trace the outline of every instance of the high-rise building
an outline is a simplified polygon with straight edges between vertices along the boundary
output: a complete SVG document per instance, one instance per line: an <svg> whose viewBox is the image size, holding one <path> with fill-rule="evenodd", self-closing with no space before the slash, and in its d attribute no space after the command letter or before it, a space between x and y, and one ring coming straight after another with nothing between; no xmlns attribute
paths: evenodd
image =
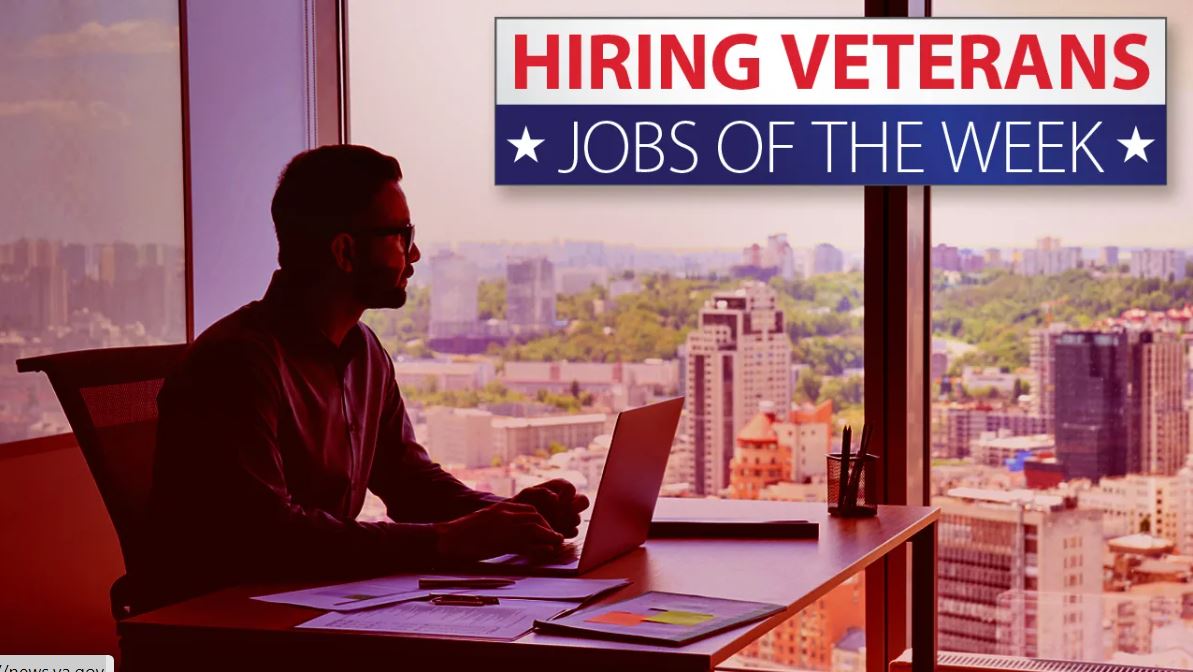
<svg viewBox="0 0 1193 672"><path fill-rule="evenodd" d="M949 355L947 346L945 342L934 338L931 342L931 349L929 363L929 379L931 383L940 384L947 373L949 361Z"/></svg>
<svg viewBox="0 0 1193 672"><path fill-rule="evenodd" d="M792 279L796 277L797 265L794 250L788 242L786 234L773 234L768 237L765 246L755 243L742 248L740 264L731 268L735 277L749 277L765 280L776 275L785 279Z"/></svg>
<svg viewBox="0 0 1193 672"><path fill-rule="evenodd" d="M492 445L494 453L500 456L507 464L519 455L547 454L553 444L569 449L588 445L595 437L610 431L609 421L614 417L601 413L590 414L537 417L504 417L495 419L492 424L494 432Z"/></svg>
<svg viewBox="0 0 1193 672"><path fill-rule="evenodd" d="M531 258L510 259L507 264L507 319L512 329L519 333L535 333L549 330L554 327L556 318L556 284L553 264L546 257L529 257Z"/></svg>
<svg viewBox="0 0 1193 672"><path fill-rule="evenodd" d="M962 271L962 263L960 253L957 247L948 245L942 243L932 247L931 252L931 268L944 271Z"/></svg>
<svg viewBox="0 0 1193 672"><path fill-rule="evenodd" d="M1033 373L1030 409L1033 413L1044 418L1046 425L1046 432L1051 433L1055 431L1055 344L1059 335L1068 329L1068 324L1056 323L1042 328L1032 329L1029 336L1030 367Z"/></svg>
<svg viewBox="0 0 1193 672"><path fill-rule="evenodd" d="M795 277L796 267L794 251L787 239L786 234L775 234L768 236L767 243L762 259L762 265L778 268L778 276L789 280Z"/></svg>
<svg viewBox="0 0 1193 672"><path fill-rule="evenodd" d="M1047 252L1054 251L1061 249L1061 239L1054 237L1049 237L1048 236L1037 239L1037 245L1036 249Z"/></svg>
<svg viewBox="0 0 1193 672"><path fill-rule="evenodd" d="M831 452L831 442L833 434L833 405L830 399L815 406L808 405L790 410L789 422L783 422L776 425L780 445L789 447L791 466L790 480L797 483L810 482L826 475L826 462L825 455Z"/></svg>
<svg viewBox="0 0 1193 672"><path fill-rule="evenodd" d="M965 249L959 250L960 258L960 271L967 273L979 273L986 269L986 263L983 256L974 252L973 250Z"/></svg>
<svg viewBox="0 0 1193 672"><path fill-rule="evenodd" d="M1193 451L1191 451L1183 468L1179 470L1174 480L1173 490L1175 495L1176 525L1175 541L1179 552L1186 555L1193 555Z"/></svg>
<svg viewBox="0 0 1193 672"><path fill-rule="evenodd" d="M1140 249L1132 251L1129 262L1130 276L1140 278L1154 278L1164 280L1180 281L1186 277L1186 254L1183 250L1171 249Z"/></svg>
<svg viewBox="0 0 1193 672"><path fill-rule="evenodd" d="M1030 249L1018 250L1018 258L1015 268L1018 273L1031 276L1040 275L1057 275L1080 267L1082 259L1083 251L1081 247L1062 247L1060 239L1051 237L1045 237L1037 240L1037 247Z"/></svg>
<svg viewBox="0 0 1193 672"><path fill-rule="evenodd" d="M1047 433L1045 418L1015 410L995 410L988 407L971 405L951 405L944 407L941 419L943 423L943 445L937 447L936 452L939 457L960 458L970 457L971 451L971 444L985 433L993 433L1004 436L1027 436Z"/></svg>
<svg viewBox="0 0 1193 672"><path fill-rule="evenodd" d="M498 454L494 442L495 432L493 426L495 416L489 411L472 408L458 408L432 407L426 412L427 426L426 446L432 459L443 464L467 468L491 466L494 456Z"/></svg>
<svg viewBox="0 0 1193 672"><path fill-rule="evenodd" d="M1097 478L1135 473L1172 476L1182 466L1189 451L1190 437L1186 379L1187 355L1183 342L1171 333L1119 329L1105 332L1066 332L1057 337L1055 347L1055 399L1057 454L1069 478Z"/></svg>
<svg viewBox="0 0 1193 672"><path fill-rule="evenodd" d="M1158 476L1131 474L1126 476L1102 478L1097 484L1077 490L1078 508L1103 512L1103 534L1105 538L1119 537L1144 532L1179 543L1182 519L1180 482L1176 476Z"/></svg>
<svg viewBox="0 0 1193 672"><path fill-rule="evenodd" d="M1106 246L1102 248L1100 259L1101 264L1111 270L1116 270L1119 264L1119 248L1116 246Z"/></svg>
<svg viewBox="0 0 1193 672"><path fill-rule="evenodd" d="M938 639L942 650L1064 659L1101 659L1102 613L1098 597L1102 587L1103 544L1100 512L1079 510L1072 499L1023 491L1005 491L957 488L932 502L942 508L937 567L939 592Z"/></svg>
<svg viewBox="0 0 1193 672"><path fill-rule="evenodd" d="M61 265L66 272L68 283L73 284L82 280L86 277L87 265L87 245L75 243L69 243L62 246L60 254Z"/></svg>
<svg viewBox="0 0 1193 672"><path fill-rule="evenodd" d="M987 248L984 253L984 263L987 268L996 269L1000 269L1004 267L1004 261L1002 257L1002 250L998 248Z"/></svg>
<svg viewBox="0 0 1193 672"><path fill-rule="evenodd" d="M68 285L66 271L55 264L47 266L36 266L29 269L27 286L31 296L31 328L40 332L52 327L65 325L68 317Z"/></svg>
<svg viewBox="0 0 1193 672"><path fill-rule="evenodd" d="M791 399L790 367L791 343L785 329L783 312L777 308L775 291L763 283L747 282L739 290L715 293L700 311L697 329L689 333L686 342L686 411L683 430L693 445L695 495L718 494L729 485L730 464L736 435L757 410L761 401L768 401L785 410Z"/></svg>
<svg viewBox="0 0 1193 672"><path fill-rule="evenodd" d="M1140 405L1140 473L1156 475L1174 475L1184 465L1189 449L1189 414L1186 408L1186 345L1176 335L1162 332L1141 332L1137 346L1138 380Z"/></svg>
<svg viewBox="0 0 1193 672"><path fill-rule="evenodd" d="M430 259L431 283L429 337L433 339L470 335L475 332L478 320L478 296L479 274L477 267L468 259L449 250L444 250Z"/></svg>
<svg viewBox="0 0 1193 672"><path fill-rule="evenodd" d="M1093 480L1106 476L1128 474L1128 466L1139 462L1139 413L1138 390L1131 384L1135 377L1131 347L1134 335L1124 331L1106 332L1072 331L1058 335L1055 346L1055 421L1057 454L1069 478L1087 478Z"/></svg>
<svg viewBox="0 0 1193 672"><path fill-rule="evenodd" d="M817 275L829 273L837 273L844 270L844 256L842 251L831 244L822 243L815 246L810 252L810 262L807 266L808 275Z"/></svg>

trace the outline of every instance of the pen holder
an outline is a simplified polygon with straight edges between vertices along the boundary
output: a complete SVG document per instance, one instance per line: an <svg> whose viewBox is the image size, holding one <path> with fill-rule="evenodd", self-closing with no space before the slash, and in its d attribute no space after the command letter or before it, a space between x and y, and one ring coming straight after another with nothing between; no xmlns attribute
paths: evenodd
<svg viewBox="0 0 1193 672"><path fill-rule="evenodd" d="M847 487L847 474L843 474L841 453L826 455L827 463L827 502L830 515L842 517L869 517L877 514L876 491L878 457L871 455L851 455L848 467L851 473L859 467L857 460L861 459L861 472L854 484L857 490L849 489L841 498L841 490Z"/></svg>

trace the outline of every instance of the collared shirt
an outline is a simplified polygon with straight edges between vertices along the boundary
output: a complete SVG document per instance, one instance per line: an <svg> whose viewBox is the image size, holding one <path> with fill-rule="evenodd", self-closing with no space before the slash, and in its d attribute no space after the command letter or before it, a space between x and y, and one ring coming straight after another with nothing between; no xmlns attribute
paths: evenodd
<svg viewBox="0 0 1193 672"><path fill-rule="evenodd" d="M159 428L150 511L152 565L145 574L158 580L147 582L175 598L249 580L324 578L365 575L434 563L435 535L431 523L453 519L502 499L493 495L472 490L434 464L418 442L394 377L393 363L371 329L358 322L337 347L303 317L302 297L278 271L262 301L250 303L206 330L193 344L179 369L167 379L159 396ZM366 487L382 499L393 522L356 523L363 504Z"/></svg>

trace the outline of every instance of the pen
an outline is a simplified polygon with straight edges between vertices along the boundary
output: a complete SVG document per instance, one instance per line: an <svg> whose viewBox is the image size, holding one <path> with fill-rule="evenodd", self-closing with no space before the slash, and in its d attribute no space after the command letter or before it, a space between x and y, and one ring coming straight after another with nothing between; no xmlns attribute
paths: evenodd
<svg viewBox="0 0 1193 672"><path fill-rule="evenodd" d="M449 595L433 596L430 600L432 604L439 606L482 606L499 604L499 599L495 597L485 596L463 595Z"/></svg>
<svg viewBox="0 0 1193 672"><path fill-rule="evenodd" d="M856 463L852 474L847 474L849 477L847 483L847 496L849 499L849 506L853 507L857 506L859 496L860 482L865 463L867 457L868 431L868 426L863 426L861 441L859 448L859 453L855 461Z"/></svg>
<svg viewBox="0 0 1193 672"><path fill-rule="evenodd" d="M515 584L517 580L496 578L424 578L419 580L419 588L426 589L453 588L466 588L489 589L507 587Z"/></svg>
<svg viewBox="0 0 1193 672"><path fill-rule="evenodd" d="M843 429L841 455L841 472L838 479L838 508L844 508L847 506L847 490L849 478L849 474L851 443L851 427L847 424Z"/></svg>

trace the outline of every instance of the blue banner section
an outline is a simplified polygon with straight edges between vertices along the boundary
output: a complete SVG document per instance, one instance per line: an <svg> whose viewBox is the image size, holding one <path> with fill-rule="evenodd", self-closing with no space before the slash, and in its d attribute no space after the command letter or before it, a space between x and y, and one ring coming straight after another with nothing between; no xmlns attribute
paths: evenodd
<svg viewBox="0 0 1193 672"><path fill-rule="evenodd" d="M1166 107L1162 105L989 105L875 106L567 105L497 105L496 109L495 170L496 184L832 184L877 185L976 184L1101 185L1166 183Z"/></svg>

